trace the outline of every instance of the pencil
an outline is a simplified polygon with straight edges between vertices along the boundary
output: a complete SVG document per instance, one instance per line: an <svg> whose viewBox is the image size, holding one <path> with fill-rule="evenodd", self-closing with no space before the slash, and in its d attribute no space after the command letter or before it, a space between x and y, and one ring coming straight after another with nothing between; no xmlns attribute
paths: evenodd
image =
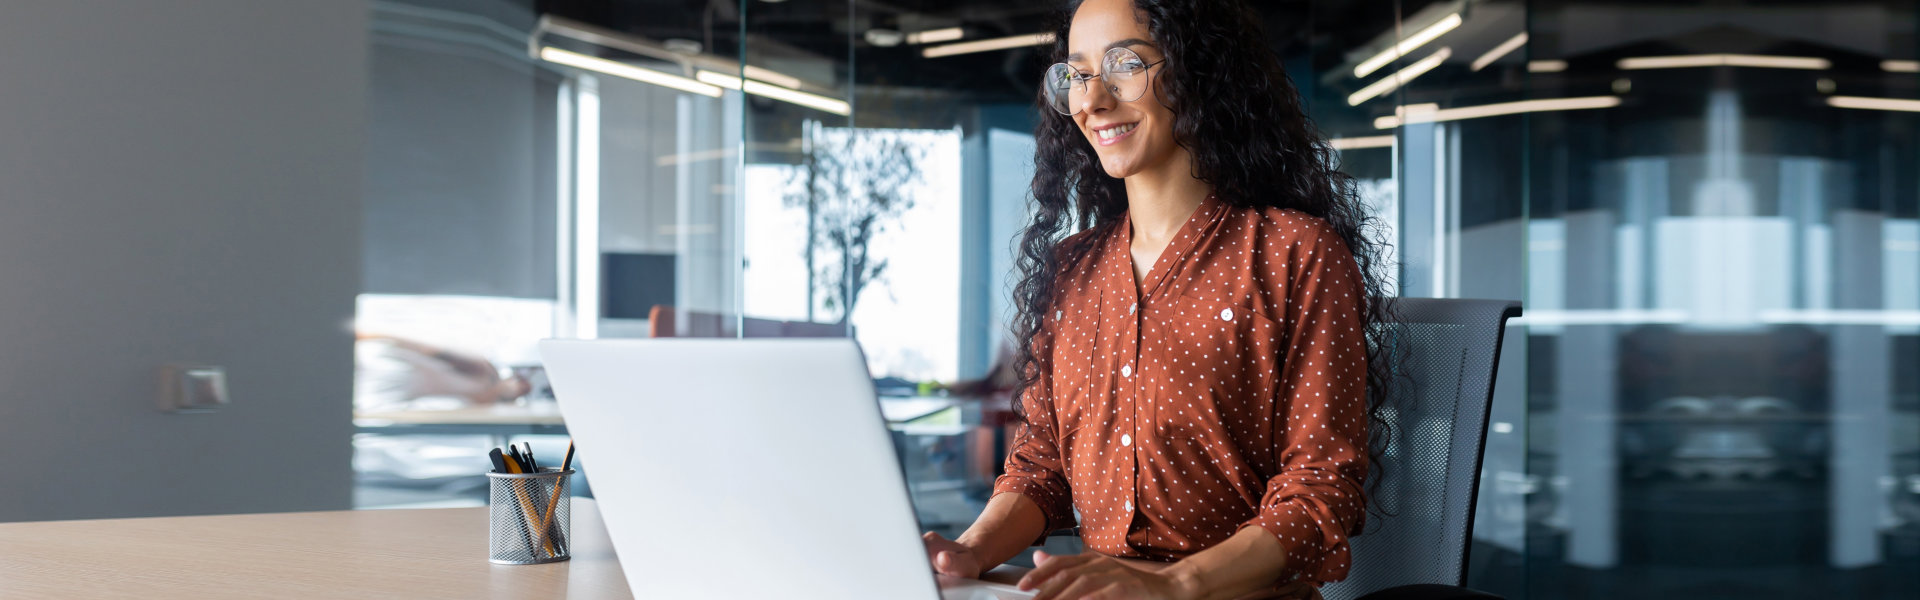
<svg viewBox="0 0 1920 600"><path fill-rule="evenodd" d="M543 520L525 486L521 484L515 483L511 484L514 489L515 494L527 519L526 523L530 526ZM548 539L545 528L533 530L535 542L529 550L538 557L538 549L543 548L549 552L548 556L557 555L552 541ZM514 456L507 456L507 464L511 473L524 473L528 472Z"/></svg>
<svg viewBox="0 0 1920 600"><path fill-rule="evenodd" d="M555 526L554 515L562 495L562 486L557 482L548 505L543 525L543 530L548 530L554 538L560 538L557 531L550 530ZM574 446L571 440L559 472L564 473L570 469L570 465L574 452Z"/></svg>

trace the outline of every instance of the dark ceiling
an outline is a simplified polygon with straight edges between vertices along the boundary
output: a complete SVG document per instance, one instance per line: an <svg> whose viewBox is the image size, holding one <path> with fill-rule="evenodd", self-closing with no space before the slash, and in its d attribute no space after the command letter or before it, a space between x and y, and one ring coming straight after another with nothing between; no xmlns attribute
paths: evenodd
<svg viewBox="0 0 1920 600"><path fill-rule="evenodd" d="M694 41L716 56L738 56L741 39L743 4L749 55L760 52L760 45L779 45L835 61L843 70L851 50L857 83L945 90L983 101L1027 102L1046 60L1034 49L1002 51L929 59L920 57L918 45L878 46L866 42L863 33L874 27L906 32L962 25L972 40L1043 31L1065 3L1052 0L786 0L779 2L728 0L538 0L538 11L577 20L655 40L681 39ZM1284 58L1308 60L1315 69L1344 60L1340 53L1370 41L1393 25L1397 5L1410 12L1435 0L1317 0L1274 0L1256 2L1274 47Z"/></svg>

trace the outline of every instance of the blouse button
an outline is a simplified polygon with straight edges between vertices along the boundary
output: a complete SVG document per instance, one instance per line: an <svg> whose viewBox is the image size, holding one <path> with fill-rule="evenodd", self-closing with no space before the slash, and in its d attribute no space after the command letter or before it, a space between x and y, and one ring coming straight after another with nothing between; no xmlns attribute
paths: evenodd
<svg viewBox="0 0 1920 600"><path fill-rule="evenodd" d="M1130 434L1123 434L1121 440L1123 446L1131 446L1131 439Z"/></svg>
<svg viewBox="0 0 1920 600"><path fill-rule="evenodd" d="M1057 321L1063 318L1063 311L1057 310L1056 313L1056 321Z"/></svg>
<svg viewBox="0 0 1920 600"><path fill-rule="evenodd" d="M1225 321L1233 321L1233 314L1231 308L1228 309L1223 309L1220 314L1221 319Z"/></svg>
<svg viewBox="0 0 1920 600"><path fill-rule="evenodd" d="M1133 506L1131 502L1127 501L1124 506L1125 510L1129 511L1133 511Z"/></svg>
<svg viewBox="0 0 1920 600"><path fill-rule="evenodd" d="M1137 302L1135 305L1131 305L1129 309L1129 313L1132 314L1136 312L1137 308Z"/></svg>
<svg viewBox="0 0 1920 600"><path fill-rule="evenodd" d="M1121 373L1123 377L1130 377L1132 370L1130 365L1123 365L1121 369Z"/></svg>

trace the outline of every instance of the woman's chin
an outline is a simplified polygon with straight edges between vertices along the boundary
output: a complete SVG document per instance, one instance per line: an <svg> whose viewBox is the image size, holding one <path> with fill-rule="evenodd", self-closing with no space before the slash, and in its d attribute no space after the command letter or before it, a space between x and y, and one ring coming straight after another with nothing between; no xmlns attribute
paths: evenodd
<svg viewBox="0 0 1920 600"><path fill-rule="evenodd" d="M1102 157L1102 165L1108 176L1118 179L1122 179L1133 174L1138 171L1136 162L1127 157Z"/></svg>

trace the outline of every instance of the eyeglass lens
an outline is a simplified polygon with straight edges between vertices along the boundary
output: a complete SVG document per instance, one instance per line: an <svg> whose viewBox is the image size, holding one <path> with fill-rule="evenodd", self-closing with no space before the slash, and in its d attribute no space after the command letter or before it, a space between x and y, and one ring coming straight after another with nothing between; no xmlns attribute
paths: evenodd
<svg viewBox="0 0 1920 600"><path fill-rule="evenodd" d="M1066 63L1055 63L1046 73L1043 84L1047 99L1055 111L1069 116L1078 112L1086 105L1090 91L1096 79L1106 92L1119 102L1132 102L1144 94L1148 80L1147 72L1148 66L1136 53L1126 48L1112 48L1103 56L1101 73L1093 75L1084 75Z"/></svg>

